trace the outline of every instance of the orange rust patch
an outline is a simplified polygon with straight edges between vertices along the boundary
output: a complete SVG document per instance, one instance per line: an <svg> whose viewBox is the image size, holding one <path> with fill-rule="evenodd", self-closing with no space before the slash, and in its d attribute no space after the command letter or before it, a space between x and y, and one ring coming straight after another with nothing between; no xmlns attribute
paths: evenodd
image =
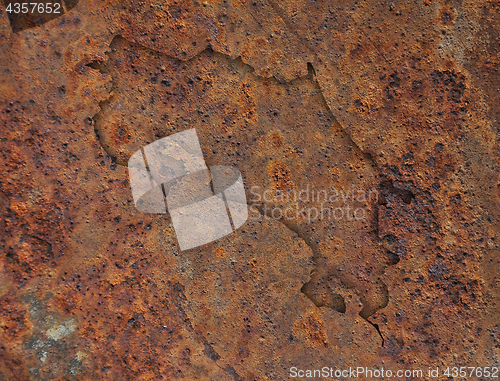
<svg viewBox="0 0 500 381"><path fill-rule="evenodd" d="M2 336L5 341L9 342L17 339L24 334L28 327L27 317L27 313L25 309L12 294L8 294L0 298L0 339Z"/></svg>
<svg viewBox="0 0 500 381"><path fill-rule="evenodd" d="M225 249L221 247L216 247L214 251L215 251L215 255L219 258L224 258L226 254L226 250Z"/></svg>
<svg viewBox="0 0 500 381"><path fill-rule="evenodd" d="M290 169L280 160L277 159L270 162L267 167L267 171L270 178L271 182L275 188L281 190L286 191L294 189L294 183L293 183Z"/></svg>
<svg viewBox="0 0 500 381"><path fill-rule="evenodd" d="M283 143L282 136L277 132L273 132L270 137L271 137L271 143L274 147L279 148L283 147Z"/></svg>
<svg viewBox="0 0 500 381"><path fill-rule="evenodd" d="M297 334L302 334L306 336L306 343L312 346L320 344L326 347L328 346L328 342L322 318L318 317L316 312L305 317L297 322L294 328L294 332Z"/></svg>
<svg viewBox="0 0 500 381"><path fill-rule="evenodd" d="M242 82L239 95L240 113L242 117L251 121L257 121L257 109L256 104L254 98L254 92L251 87L251 83L247 82Z"/></svg>

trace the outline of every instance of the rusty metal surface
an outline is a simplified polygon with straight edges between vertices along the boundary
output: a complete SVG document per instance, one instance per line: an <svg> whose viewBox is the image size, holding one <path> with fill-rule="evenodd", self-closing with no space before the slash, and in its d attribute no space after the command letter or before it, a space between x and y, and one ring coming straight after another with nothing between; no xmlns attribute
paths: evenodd
<svg viewBox="0 0 500 381"><path fill-rule="evenodd" d="M82 1L66 2L67 14L32 28L16 27L0 4L0 165L1 244L0 259L0 380L109 380L126 379L287 380L289 368L369 366L402 369L455 366L498 366L500 353L498 245L499 201L498 155L500 4L495 1L308 2L215 1L155 2ZM367 218L334 220L297 214L292 218L275 218L263 209L295 210L290 200L261 202L253 212L263 214L224 239L180 253L171 221L165 216L140 213L134 208L126 166L129 156L146 144L195 126L207 165L232 165L242 172L249 202L255 197L250 188L297 191L307 188L377 190L378 198L346 201L352 208L363 206ZM309 200L300 207L321 208L319 200Z"/></svg>

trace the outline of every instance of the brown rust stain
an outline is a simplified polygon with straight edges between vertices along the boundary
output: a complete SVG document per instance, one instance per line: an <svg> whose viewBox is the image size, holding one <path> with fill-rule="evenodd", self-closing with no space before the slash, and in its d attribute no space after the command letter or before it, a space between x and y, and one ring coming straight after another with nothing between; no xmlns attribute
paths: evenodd
<svg viewBox="0 0 500 381"><path fill-rule="evenodd" d="M306 343L310 346L324 345L323 346L328 348L328 343L327 336L325 331L324 324L322 317L318 316L318 312L307 315L296 323L294 331L296 335L306 335Z"/></svg>
<svg viewBox="0 0 500 381"><path fill-rule="evenodd" d="M0 112L1 132L0 225L2 230L0 258L0 378L17 380L50 378L101 379L226 379L284 378L283 361L302 367L343 362L354 357L364 365L430 363L493 364L499 356L498 297L498 228L499 224L498 123L499 1L467 2L406 1L390 3L318 2L192 2L140 3L132 1L81 2L70 12L35 29L14 33L4 11L0 20ZM308 184L328 188L355 185L361 189L378 189L380 197L367 205L367 218L360 222L316 221L310 225L303 220L251 222L221 242L187 253L179 253L169 218L138 214L133 208L125 165L131 154L150 141L198 125L206 162L239 167L246 184L299 190ZM75 331L56 345L45 337L51 317L60 323L75 318ZM385 339L383 349L375 328L357 314L375 323ZM47 357L36 348L34 338L45 344ZM304 353L305 344L315 346L315 354Z"/></svg>
<svg viewBox="0 0 500 381"><path fill-rule="evenodd" d="M282 162L278 159L275 159L270 162L266 168L273 188L283 191L289 191L294 189L294 185L290 169Z"/></svg>

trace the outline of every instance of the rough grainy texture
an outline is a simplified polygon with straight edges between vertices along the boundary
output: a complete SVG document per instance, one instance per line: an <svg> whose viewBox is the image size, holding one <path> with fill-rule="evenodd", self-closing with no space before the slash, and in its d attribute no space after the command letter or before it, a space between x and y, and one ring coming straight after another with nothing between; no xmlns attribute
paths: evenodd
<svg viewBox="0 0 500 381"><path fill-rule="evenodd" d="M500 347L499 206L500 188L498 153L500 33L500 3L496 1L280 1L82 1L65 1L66 14L34 27L12 21L0 4L0 225L0 380L129 379L271 380L288 379L290 366L302 368L362 366L407 369L454 366L499 366ZM208 165L233 165L243 173L251 219L233 234L201 247L180 253L170 217L137 212L131 194L126 165L131 154L154 140L195 127ZM366 218L322 218L296 212L295 200L255 200L266 189L296 192L307 188L376 191L377 197L333 203L334 207L362 207ZM321 199L305 200L298 207L321 209ZM290 211L291 218L273 215L273 210Z"/></svg>

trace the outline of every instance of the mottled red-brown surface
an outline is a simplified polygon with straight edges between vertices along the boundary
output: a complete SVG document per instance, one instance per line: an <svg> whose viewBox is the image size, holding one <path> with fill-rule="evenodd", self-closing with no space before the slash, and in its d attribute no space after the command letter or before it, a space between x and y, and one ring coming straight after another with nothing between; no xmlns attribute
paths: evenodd
<svg viewBox="0 0 500 381"><path fill-rule="evenodd" d="M498 367L500 354L499 197L500 2L496 1L274 1L65 1L66 14L32 27L11 18L0 4L0 231L0 380L288 380L292 366L302 369L365 367L392 369L442 369L455 366ZM240 170L246 187L250 218L239 230L210 244L180 252L170 216L141 213L134 207L126 164L131 154L152 141L195 127L208 165L232 165ZM295 210L295 202L274 200L256 205L252 187L293 192L307 188L376 191L377 197L344 201L341 206L362 207L366 214L362 219L308 218L304 213L278 219L266 210ZM300 208L321 208L319 200L307 200Z"/></svg>

